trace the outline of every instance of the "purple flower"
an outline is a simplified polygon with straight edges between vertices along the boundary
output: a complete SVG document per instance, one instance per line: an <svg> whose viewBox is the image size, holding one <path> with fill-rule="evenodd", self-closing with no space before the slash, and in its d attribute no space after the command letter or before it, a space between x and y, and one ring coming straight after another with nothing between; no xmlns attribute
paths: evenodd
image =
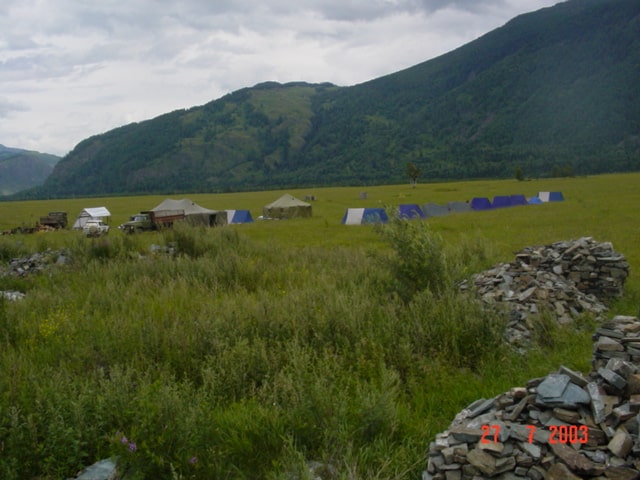
<svg viewBox="0 0 640 480"><path fill-rule="evenodd" d="M135 442L129 442L129 443L128 447L129 451L134 452L137 450L137 447Z"/></svg>
<svg viewBox="0 0 640 480"><path fill-rule="evenodd" d="M189 463L193 465L197 463L198 461L198 460L197 456L193 456L189 461Z"/></svg>
<svg viewBox="0 0 640 480"><path fill-rule="evenodd" d="M128 442L128 441L127 437L123 435L120 440L122 444L127 444Z"/></svg>

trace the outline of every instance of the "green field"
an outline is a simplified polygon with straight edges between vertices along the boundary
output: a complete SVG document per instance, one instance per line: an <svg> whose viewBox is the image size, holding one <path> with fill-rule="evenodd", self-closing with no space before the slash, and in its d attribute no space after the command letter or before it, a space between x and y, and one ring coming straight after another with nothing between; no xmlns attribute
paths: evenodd
<svg viewBox="0 0 640 480"><path fill-rule="evenodd" d="M297 246L349 245L360 247L366 242L375 241L368 228L358 229L342 226L340 222L346 209L350 207L389 207L404 203L445 203L451 201L465 201L477 196L492 198L496 195L523 194L529 197L540 191L562 191L567 202L534 210L508 209L473 214L455 215L430 220L434 228L446 235L480 235L496 243L496 250L508 252L526 245L582 236L592 236L599 240L606 239L613 242L615 247L629 255L638 235L636 207L640 204L640 193L637 187L640 174L625 174L519 182L512 180L459 182L455 183L419 184L414 188L408 185L361 187L321 188L285 191L301 199L308 195L314 195L313 219L282 223L263 222L238 227L251 238L273 242L285 241L286 245ZM32 226L42 214L55 210L68 211L70 220L86 207L105 206L113 213L109 223L114 227L124 222L134 213L152 208L166 198L162 196L139 196L16 202L0 202L0 231L22 225ZM187 196L204 207L217 210L228 209L249 209L255 219L262 214L262 207L279 197L284 191L266 191L254 193L195 194ZM360 199L360 192L367 192L367 200ZM171 198L184 198L178 194Z"/></svg>
<svg viewBox="0 0 640 480"><path fill-rule="evenodd" d="M156 206L165 197L124 197L0 203L0 230L32 225L48 211L65 210L72 220L83 207L106 206L112 213L109 238L90 239L75 230L0 237L1 262L36 251L65 248L71 261L38 275L0 278L0 290L20 290L27 294L21 302L0 302L0 477L4 479L62 479L103 458L117 455L127 479L305 478L305 465L312 460L330 466L340 480L420 478L430 441L470 402L498 394L565 365L586 372L590 369L592 319L585 318L566 328L540 321L537 339L543 340L524 357L514 353L500 341L505 321L456 291L454 282L501 261L511 261L515 252L525 247L590 236L624 254L632 267L623 298L611 307L610 314L637 314L640 303L639 190L640 173L524 182L510 180L371 187L288 190L299 198L314 194L312 219L266 221L209 229L178 226L173 230L126 236L115 228L132 214ZM415 258L408 259L388 241L395 224L382 231L373 227L340 225L345 208L469 200L473 197L512 194L533 195L539 191L563 191L565 202L456 214L412 223L399 245L425 245ZM210 209L249 209L256 219L264 206L284 193L270 192L189 195L192 200ZM151 244L175 247L176 255L150 253Z"/></svg>

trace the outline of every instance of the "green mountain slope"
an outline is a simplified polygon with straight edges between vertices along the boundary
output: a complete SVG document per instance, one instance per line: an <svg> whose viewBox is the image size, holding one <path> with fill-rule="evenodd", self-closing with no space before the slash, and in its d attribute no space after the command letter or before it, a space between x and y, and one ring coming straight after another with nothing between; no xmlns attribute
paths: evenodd
<svg viewBox="0 0 640 480"><path fill-rule="evenodd" d="M397 178L405 161L413 161L431 178L499 177L512 175L515 165L521 165L528 175L545 175L556 165L570 163L579 172L596 172L640 168L640 3L628 0L575 0L514 19L504 26L450 53L403 71L338 92L340 111L332 111L322 116L317 136L310 141L309 152L332 161L331 171L358 158L361 162L385 167ZM365 155L359 156L359 145L370 146Z"/></svg>
<svg viewBox="0 0 640 480"><path fill-rule="evenodd" d="M41 191L47 191L49 195L74 193L84 195L169 191L173 192L268 186L270 172L282 168L289 156L299 155L313 116L311 98L326 89L336 88L329 85L289 84L285 86L273 83L265 83L249 89L243 89L200 107L175 111L147 121L121 127L83 141L60 163Z"/></svg>
<svg viewBox="0 0 640 480"><path fill-rule="evenodd" d="M405 181L405 165L412 161L423 171L422 178L441 179L513 176L516 165L528 176L544 176L560 165L578 173L640 170L640 3L636 0L572 0L517 18L461 48L408 69L354 86L266 83L243 89L199 107L176 111L145 122L125 126L83 141L59 163L43 187L27 192L27 196L101 195L126 193L243 190L297 186L388 183Z"/></svg>
<svg viewBox="0 0 640 480"><path fill-rule="evenodd" d="M28 188L43 184L46 179L52 172L55 164L61 159L57 156L15 148L11 148L0 145L0 195L9 195Z"/></svg>

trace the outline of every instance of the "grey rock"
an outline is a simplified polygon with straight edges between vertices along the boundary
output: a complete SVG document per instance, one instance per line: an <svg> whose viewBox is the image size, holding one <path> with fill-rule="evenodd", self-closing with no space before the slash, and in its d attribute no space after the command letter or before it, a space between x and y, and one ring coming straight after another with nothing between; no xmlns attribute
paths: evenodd
<svg viewBox="0 0 640 480"><path fill-rule="evenodd" d="M469 418L473 418L483 413L492 408L495 403L496 399L492 398L487 400L483 399L479 401L474 402L467 408L469 412L468 415Z"/></svg>
<svg viewBox="0 0 640 480"><path fill-rule="evenodd" d="M567 466L561 463L557 463L551 467L543 478L546 480L580 480L582 478L572 473Z"/></svg>
<svg viewBox="0 0 640 480"><path fill-rule="evenodd" d="M632 448L634 443L633 439L629 433L623 428L619 428L607 446L608 449L615 455L620 458L624 458L628 455Z"/></svg>
<svg viewBox="0 0 640 480"><path fill-rule="evenodd" d="M550 374L537 386L537 399L544 402L548 400L553 400L561 397L565 391L570 382L569 376L562 374Z"/></svg>
<svg viewBox="0 0 640 480"><path fill-rule="evenodd" d="M4 298L6 300L14 302L17 301L24 299L25 295L24 293L17 291L0 291L0 297Z"/></svg>
<svg viewBox="0 0 640 480"><path fill-rule="evenodd" d="M612 338L604 336L599 337L595 346L595 349L602 352L617 351L624 351L624 346L619 342Z"/></svg>
<svg viewBox="0 0 640 480"><path fill-rule="evenodd" d="M591 406L594 419L595 423L599 424L603 422L606 416L604 400L599 386L594 382L592 382L587 385L587 390L590 396L591 400Z"/></svg>
<svg viewBox="0 0 640 480"><path fill-rule="evenodd" d="M115 480L117 477L117 463L112 459L106 459L99 461L82 471L79 476L77 476L75 480Z"/></svg>
<svg viewBox="0 0 640 480"><path fill-rule="evenodd" d="M626 385L626 380L621 376L617 374L613 371L607 368L599 368L597 371L600 376L604 379L611 385L618 389L623 389Z"/></svg>
<svg viewBox="0 0 640 480"><path fill-rule="evenodd" d="M537 394L536 401L547 406L554 406L568 408L576 408L581 404L588 404L590 400L589 394L579 387L571 382L569 375L559 374L550 374L537 388Z"/></svg>
<svg viewBox="0 0 640 480"><path fill-rule="evenodd" d="M579 372L574 371L562 365L559 369L558 373L566 375L569 377L571 382L581 387L585 387L589 381Z"/></svg>

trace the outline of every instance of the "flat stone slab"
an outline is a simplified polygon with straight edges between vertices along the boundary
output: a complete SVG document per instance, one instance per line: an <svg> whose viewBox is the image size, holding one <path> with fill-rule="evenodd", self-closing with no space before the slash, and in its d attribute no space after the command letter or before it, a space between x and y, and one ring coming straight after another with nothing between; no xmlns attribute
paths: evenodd
<svg viewBox="0 0 640 480"><path fill-rule="evenodd" d="M115 461L111 459L104 459L88 467L84 470L81 473L75 480L116 480L117 468Z"/></svg>
<svg viewBox="0 0 640 480"><path fill-rule="evenodd" d="M550 374L538 385L536 401L542 404L555 407L574 408L581 404L588 404L590 401L590 395L581 388L573 383L568 375L562 374Z"/></svg>

